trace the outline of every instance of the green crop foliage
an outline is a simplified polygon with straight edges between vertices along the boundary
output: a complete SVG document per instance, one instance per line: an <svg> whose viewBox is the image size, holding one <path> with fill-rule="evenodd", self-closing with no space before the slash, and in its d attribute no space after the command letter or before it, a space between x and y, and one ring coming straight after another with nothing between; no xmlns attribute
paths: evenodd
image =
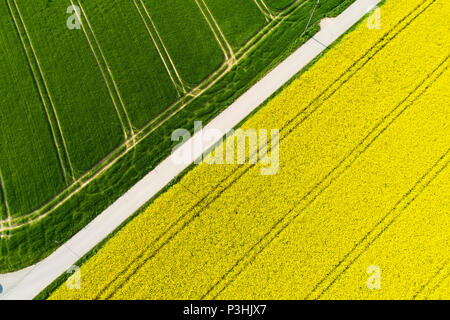
<svg viewBox="0 0 450 320"><path fill-rule="evenodd" d="M33 210L49 199L54 193L61 191L64 187L64 182L58 157L44 109L42 105L38 91L33 80L32 74L7 6L5 2L0 2L0 54L2 58L0 62L0 87L2 93L0 103L0 156L1 204L0 215L3 219L7 217L5 203L3 197L7 196L11 217Z"/></svg>
<svg viewBox="0 0 450 320"><path fill-rule="evenodd" d="M230 0L226 1L218 0L205 0L212 13L233 50L240 48L252 36L262 29L266 22L262 13L258 8L254 0Z"/></svg>
<svg viewBox="0 0 450 320"><path fill-rule="evenodd" d="M173 0L169 1L151 0L144 0L143 2L148 10L165 46L171 55L174 63L182 79L191 85L196 85L217 69L223 61L223 55L217 42L207 22L196 4L194 0Z"/></svg>
<svg viewBox="0 0 450 320"><path fill-rule="evenodd" d="M158 0L113 1L80 1L89 22L82 18L86 30L69 30L66 26L70 1L35 0L32 5L26 0L9 0L2 4L0 51L8 60L2 59L0 65L7 76L0 79L2 93L0 114L2 126L0 168L7 202L15 218L22 217L41 206L73 184L73 180L88 172L115 149L124 150L124 137L144 127L146 136L111 166L43 218L3 233L0 243L0 272L17 270L43 259L81 229L169 155L175 143L169 138L176 128L193 128L193 120L210 121L270 70L307 40L318 28L318 21L325 16L337 14L355 0L325 2L317 8L308 33L303 34L316 0L299 1L288 11L289 17L279 22L275 28L265 30L242 59L210 87L158 126L145 126L163 111L173 112L171 104L186 96L181 89L191 89L218 69L224 62L224 55L212 29L194 0L177 0L162 2ZM221 6L217 0L204 0L234 51L254 34L267 25L263 14L252 1L229 1L228 15L218 12ZM19 10L13 14L22 19L24 25L19 33L15 29L7 5L16 3ZM45 93L44 100L56 113L47 120L38 87ZM18 34L30 39L33 46L22 46ZM39 65L45 80L34 81L32 71L39 74ZM2 193L0 215L6 219L5 203ZM248 19L240 18L243 12L248 12ZM30 54L32 47L39 62ZM27 55L32 63L27 63ZM61 130L55 125L59 122Z"/></svg>
<svg viewBox="0 0 450 320"><path fill-rule="evenodd" d="M96 61L83 32L75 32L66 27L68 1L59 1L35 0L32 5L26 0L16 0L21 14L28 31L54 103L54 107L59 116L63 135L66 142L70 159L76 176L80 175L91 168L113 150L123 139L122 132L114 106L109 95Z"/></svg>
<svg viewBox="0 0 450 320"><path fill-rule="evenodd" d="M294 2L294 0L264 0L264 1L268 7L269 6L271 9L280 10L281 10L285 8Z"/></svg>

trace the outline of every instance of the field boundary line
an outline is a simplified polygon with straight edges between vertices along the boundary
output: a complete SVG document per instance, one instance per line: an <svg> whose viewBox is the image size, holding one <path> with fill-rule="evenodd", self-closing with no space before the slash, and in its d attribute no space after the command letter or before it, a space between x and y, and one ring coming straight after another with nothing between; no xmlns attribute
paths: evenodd
<svg viewBox="0 0 450 320"><path fill-rule="evenodd" d="M74 11L81 25L81 28L84 34L88 44L95 59L99 70L103 78L106 87L116 112L117 117L123 133L125 141L128 141L129 136L133 137L133 129L129 121L125 115L122 115L120 110L124 108L124 106L119 107L117 101L115 100L119 98L114 96L118 94L117 92L113 93L115 87L114 84L112 89L101 62L91 41L88 34L83 20L87 22L84 12L78 0L76 0L81 10L81 17L76 9ZM103 62L106 66L106 69L109 75L109 68L103 55L97 43L97 49L100 50L100 55L102 58ZM73 8L75 8L74 0L69 0ZM114 79L108 78L112 83L114 83ZM90 31L93 36L93 32L91 29ZM129 123L128 127L124 124ZM125 120L122 118L125 116ZM120 98L119 101L120 104Z"/></svg>
<svg viewBox="0 0 450 320"><path fill-rule="evenodd" d="M13 4L12 6L10 2L11 1L7 0L6 3L17 33L23 48L36 88L38 91L43 108L45 112L48 124L51 132L53 143L55 147L61 172L66 185L75 179L67 147L64 136L53 101L36 53L33 46L31 39L19 9L15 0L11 0ZM18 19L20 20L24 35L22 35L19 25ZM13 6L14 6L18 18L16 18L13 11ZM27 41L23 38L26 37Z"/></svg>
<svg viewBox="0 0 450 320"><path fill-rule="evenodd" d="M169 52L165 45L163 40L159 33L158 29L157 29L155 24L152 19L147 7L146 6L143 2L142 0L139 0L140 3L145 12L147 17L151 24L153 31L155 32L160 44L162 48L165 53L167 59L168 59L173 71L181 86L183 93L186 93L189 86L186 85L181 77ZM137 10L139 11L138 7L136 6ZM133 0L136 1L138 0Z"/></svg>
<svg viewBox="0 0 450 320"><path fill-rule="evenodd" d="M145 20L145 19L135 0L133 0L133 3L140 16L143 23L154 45L154 46L158 53L166 70L166 71L170 78L173 85L177 91L177 95L181 96L187 92L187 91L173 64L170 57L167 57L169 63L173 69L170 68L163 53L151 31L149 26ZM162 42L160 44L163 48L165 54L168 54ZM178 81L176 81L174 77L176 77ZM172 72L175 74L173 76Z"/></svg>
<svg viewBox="0 0 450 320"><path fill-rule="evenodd" d="M121 148L125 147L129 141L126 141L98 163L94 168L88 171L65 190L43 205L38 209L30 213L17 218L13 220L13 226L9 230L20 228L27 224L35 222L45 217L69 199L78 193L86 185L99 176L108 169L121 158L128 153L129 149L124 152L119 152ZM140 131L136 133L136 145L160 127L167 121L192 102L192 101L214 85L214 84L225 76L229 70L223 65L188 94L175 103L166 110L152 120L146 125ZM293 11L288 15L284 16L281 20L277 22L275 26L266 32L267 34L262 37L254 44L248 47L247 52L251 52L260 42L264 40L286 19L305 3L303 0L298 0L292 6L287 9ZM238 58L238 62L244 59L247 55L243 54ZM166 115L160 122L152 126L158 119L162 117ZM39 214L40 211L44 211L47 206L51 206L51 209L47 210L43 213ZM110 156L117 153L120 155L110 160ZM68 195L65 194L68 190L77 188ZM14 225L14 220L21 221L28 220L24 223L20 222ZM54 205L51 203L61 198L60 202Z"/></svg>
<svg viewBox="0 0 450 320"><path fill-rule="evenodd" d="M205 0L200 0L203 4L201 6L198 0L194 0L196 4L207 23L209 27L220 47L225 57L226 63L230 65L230 67L236 64L236 59L233 51L231 47L221 29L214 17L212 13L204 1Z"/></svg>

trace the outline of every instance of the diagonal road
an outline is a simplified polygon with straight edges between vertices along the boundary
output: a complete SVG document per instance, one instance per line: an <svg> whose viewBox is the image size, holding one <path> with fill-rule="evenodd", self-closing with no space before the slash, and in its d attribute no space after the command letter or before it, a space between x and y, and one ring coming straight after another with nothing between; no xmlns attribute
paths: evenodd
<svg viewBox="0 0 450 320"><path fill-rule="evenodd" d="M160 190L191 164L177 164L174 156L170 156L149 173L126 193L78 233L45 259L38 263L25 269L12 273L0 275L0 299L17 300L25 300L33 298L118 227L129 217L144 205ZM380 0L357 0L340 15L321 24L322 30L287 58L240 97L179 149L187 151L190 145L202 145L201 149L195 150L192 159L196 159L204 152L214 145L216 141L204 141L202 133L206 130L217 129L224 133L228 132L239 123L308 64L380 2Z"/></svg>

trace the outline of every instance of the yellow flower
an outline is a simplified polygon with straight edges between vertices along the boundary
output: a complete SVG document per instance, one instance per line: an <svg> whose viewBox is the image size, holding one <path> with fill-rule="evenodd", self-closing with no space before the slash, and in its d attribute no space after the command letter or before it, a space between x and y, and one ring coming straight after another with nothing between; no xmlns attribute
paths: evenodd
<svg viewBox="0 0 450 320"><path fill-rule="evenodd" d="M449 150L450 146L449 37L450 21L443 12L450 12L450 3L445 0L388 0L381 8L381 29L371 29L363 22L315 64L244 124L243 129L280 129L280 170L275 176L260 175L261 165L199 165L121 230L81 268L82 290L68 290L64 284L52 295L52 299L187 299L210 298L238 299L329 298L401 298L450 297L448 287L450 227L448 190L450 186ZM380 269L380 289L369 289L368 281L373 275L366 272L372 265Z"/></svg>

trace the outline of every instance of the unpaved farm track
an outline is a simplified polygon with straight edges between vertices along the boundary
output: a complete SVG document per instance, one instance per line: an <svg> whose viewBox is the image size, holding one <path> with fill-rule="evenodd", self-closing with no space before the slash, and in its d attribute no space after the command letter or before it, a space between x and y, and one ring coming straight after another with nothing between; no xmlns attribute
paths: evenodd
<svg viewBox="0 0 450 320"><path fill-rule="evenodd" d="M4 294L0 297L8 299L31 299L91 249L143 205L162 188L186 168L187 164L175 165L173 159L168 158L157 167L82 230L47 258L35 265L19 272L0 276L0 282L4 284ZM317 34L315 38L320 39L321 45L313 39L309 41L258 82L216 118L203 129L215 128L227 132L242 120L323 51L362 17L366 14L368 9L380 2L376 0L358 0ZM214 141L203 145L203 150L198 150L198 155L212 146ZM201 137L201 133L192 138L192 142L198 141Z"/></svg>

